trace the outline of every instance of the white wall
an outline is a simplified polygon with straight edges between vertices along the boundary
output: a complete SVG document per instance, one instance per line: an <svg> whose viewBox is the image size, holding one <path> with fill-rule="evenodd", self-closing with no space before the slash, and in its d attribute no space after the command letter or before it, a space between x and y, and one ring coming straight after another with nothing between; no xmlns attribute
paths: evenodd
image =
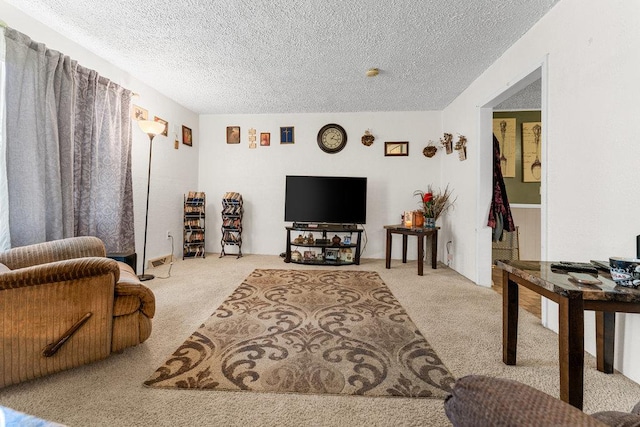
<svg viewBox="0 0 640 427"><path fill-rule="evenodd" d="M45 43L49 48L57 50L77 60L79 64L97 71L103 76L140 95L132 102L148 110L150 120L154 115L168 121L172 131L176 124L180 130L183 123L194 131L194 144L192 148L181 144L178 150L173 149L173 137L157 136L154 141L151 178L147 255L147 259L171 253L170 241L166 239L166 231L171 230L176 239L175 256L181 255L182 221L182 193L197 187L199 138L198 131L198 115L184 108L98 56L73 42L28 16L12 6L0 1L0 17L10 27L22 32L38 42ZM132 130L133 139L132 162L136 247L140 267L142 262L147 183L149 148L149 138L133 123ZM159 70L164 66L159 62Z"/></svg>
<svg viewBox="0 0 640 427"><path fill-rule="evenodd" d="M637 101L640 64L637 53L640 49L640 28L637 24L640 8L638 1L620 0L607 2L605 7L596 2L582 2L578 0L562 0L462 94L443 111L443 128L467 133L471 147L491 144L490 139L480 137L480 106L513 84L515 78L527 73L535 64L548 59L543 82L547 82L547 104L543 160L546 184L543 194L543 224L546 216L546 247L543 251L543 259L583 260L606 259L610 256L631 256L635 254L635 236L640 233L640 225L637 218L640 210L640 198L634 196L638 190L638 162L640 147L637 141L640 105ZM640 331L640 314L618 315L618 323L615 368L640 383L640 340L636 339ZM455 235L477 235L479 239L457 240L464 242L456 248L458 258L476 257L475 246L485 231L474 226L486 218L482 203L476 209L470 201L467 209L457 209ZM469 182L467 186L457 185L463 200L476 200L479 191L474 184L481 154L474 153L471 160L477 167L463 169L460 164L442 169L452 182ZM595 351L594 317L588 313L585 332L585 346L591 352ZM456 264L456 268L474 279L475 268ZM553 328L554 314L551 308L546 323Z"/></svg>
<svg viewBox="0 0 640 427"><path fill-rule="evenodd" d="M200 117L200 133L202 140L200 152L200 190L207 192L207 251L220 252L220 200L225 191L237 191L243 195L245 210L243 225L243 252L258 254L279 254L285 250L286 237L284 217L285 175L363 176L368 178L367 232L368 243L362 257L367 258L384 258L385 240L383 225L399 223L402 211L418 209L418 199L413 194L414 190L425 189L429 183L439 184L441 158L446 155L441 151L430 160L421 153L430 139L437 141L441 135L440 112L399 112L392 113L289 114L273 115L204 115ZM326 123L337 123L344 127L348 135L347 146L337 154L326 154L317 146L317 132ZM384 141L409 141L409 157L384 157ZM259 132L271 132L271 146L249 149L248 128L255 128L259 139ZM280 144L279 133L280 126L293 126L295 130L295 144ZM241 144L226 144L226 126L241 126ZM361 143L361 137L368 128L377 139L369 148ZM400 237L394 239L393 257L400 256ZM416 259L415 242L410 242L409 258ZM444 233L440 240L442 249L446 239ZM440 249L439 258L444 259Z"/></svg>

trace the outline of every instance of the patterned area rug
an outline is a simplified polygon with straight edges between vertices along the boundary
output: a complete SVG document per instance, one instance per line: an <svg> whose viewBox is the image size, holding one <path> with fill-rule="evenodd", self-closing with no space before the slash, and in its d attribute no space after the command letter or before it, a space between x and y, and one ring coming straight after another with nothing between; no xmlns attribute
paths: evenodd
<svg viewBox="0 0 640 427"><path fill-rule="evenodd" d="M346 271L255 270L196 332L192 334L144 384L151 387L302 393L445 398L455 380L376 272Z"/></svg>

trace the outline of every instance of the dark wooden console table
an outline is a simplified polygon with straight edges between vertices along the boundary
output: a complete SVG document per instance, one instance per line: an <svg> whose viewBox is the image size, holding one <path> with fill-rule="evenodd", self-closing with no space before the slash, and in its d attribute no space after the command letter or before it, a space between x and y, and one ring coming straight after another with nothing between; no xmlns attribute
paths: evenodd
<svg viewBox="0 0 640 427"><path fill-rule="evenodd" d="M640 313L640 289L616 286L607 272L600 272L598 278L603 282L598 285L584 285L570 280L566 273L551 272L551 262L521 261L497 261L496 265L503 270L502 286L503 290L503 362L508 365L516 365L517 330L518 326L518 285L523 286L557 303L559 307L559 353L560 399L582 410L583 402L584 368L584 310L592 310L596 312L596 342L597 370L607 373L613 373L615 318L615 312Z"/></svg>
<svg viewBox="0 0 640 427"><path fill-rule="evenodd" d="M386 233L386 268L390 269L391 258L392 238L393 234L402 234L402 246L403 250L402 259L403 264L407 262L407 242L408 236L417 236L418 262L418 275L423 276L424 239L427 235L431 241L431 259L432 269L437 269L437 247L438 231L439 227L430 228L424 227L406 227L401 224L397 225L385 225Z"/></svg>

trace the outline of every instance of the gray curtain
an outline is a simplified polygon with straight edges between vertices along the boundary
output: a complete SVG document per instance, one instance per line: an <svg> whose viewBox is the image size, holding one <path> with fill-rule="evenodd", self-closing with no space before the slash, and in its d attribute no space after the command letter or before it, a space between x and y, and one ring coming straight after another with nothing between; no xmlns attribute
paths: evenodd
<svg viewBox="0 0 640 427"><path fill-rule="evenodd" d="M8 27L5 32L6 48L6 100L7 178L9 190L9 218L12 247L73 236L73 171L71 167L73 160L72 140L73 136L72 100L73 66L71 58L46 48L43 44L34 42L28 37Z"/></svg>
<svg viewBox="0 0 640 427"><path fill-rule="evenodd" d="M80 235L92 235L103 239L108 252L134 251L133 202L131 186L131 123L129 117L131 92L79 65L66 56L49 48L8 27L5 32L6 45L7 111L7 178L9 189L9 218L12 247Z"/></svg>
<svg viewBox="0 0 640 427"><path fill-rule="evenodd" d="M76 69L76 99L74 183L75 235L92 235L102 239L109 252L135 252L133 212L133 200L131 166L131 129L130 110L131 92L100 76L94 71L78 65Z"/></svg>

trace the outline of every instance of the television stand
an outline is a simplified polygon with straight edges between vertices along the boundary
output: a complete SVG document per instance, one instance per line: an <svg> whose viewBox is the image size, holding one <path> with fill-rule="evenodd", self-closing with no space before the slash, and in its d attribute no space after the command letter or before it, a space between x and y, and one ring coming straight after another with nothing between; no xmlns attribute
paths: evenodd
<svg viewBox="0 0 640 427"><path fill-rule="evenodd" d="M360 264L361 236L363 230L354 224L304 224L294 223L293 227L285 227L287 231L286 250L284 262L291 263L319 265L329 265L336 266ZM291 231L299 232L292 241ZM292 251L292 246L302 249Z"/></svg>

